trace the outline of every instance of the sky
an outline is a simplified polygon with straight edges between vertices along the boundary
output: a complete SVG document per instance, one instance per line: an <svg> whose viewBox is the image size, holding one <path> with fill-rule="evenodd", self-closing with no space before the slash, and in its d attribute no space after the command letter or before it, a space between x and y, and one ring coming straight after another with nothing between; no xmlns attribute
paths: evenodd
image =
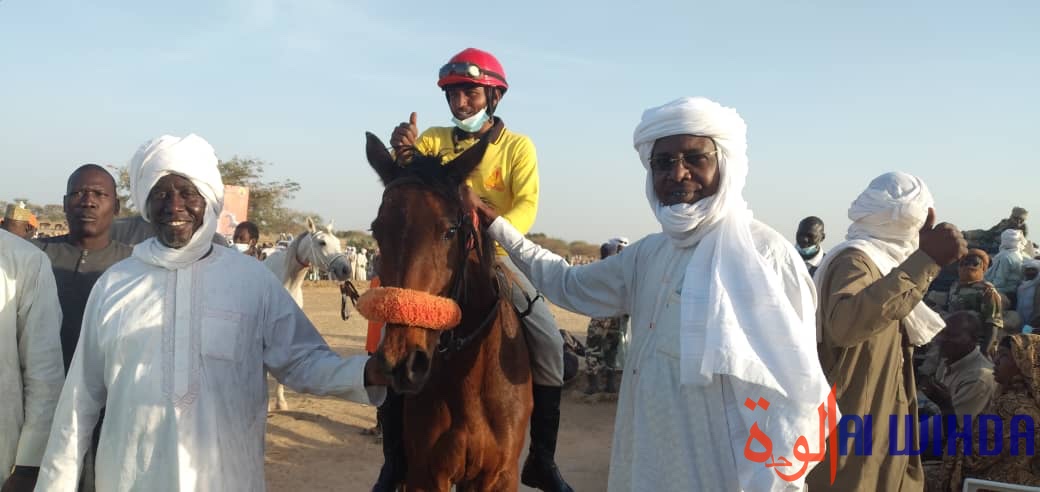
<svg viewBox="0 0 1040 492"><path fill-rule="evenodd" d="M0 198L27 197L37 203L59 203L68 173L84 162L124 166L141 143L159 135L197 133L211 142L221 159L246 155L270 162L267 178L297 180L303 189L289 205L333 219L337 229L365 230L376 215L382 188L364 157L364 131L372 131L387 141L393 128L415 110L420 128L451 125L449 109L435 81L439 67L466 46L489 50L501 60L511 87L496 112L512 130L529 136L537 147L541 189L539 214L532 232L597 243L619 234L634 239L660 230L645 199L643 169L632 146L632 132L643 110L683 96L705 96L737 109L749 126L750 174L744 194L756 217L792 239L799 219L816 214L827 223L829 247L844 237L849 204L874 176L896 169L921 176L935 195L938 218L968 229L990 227L1018 204L1032 211L1030 227L1040 215L1036 202L1040 144L1035 117L1040 109L1040 1L888 1L695 1L355 2L335 0L185 0L174 2L0 0L0 193Z"/></svg>

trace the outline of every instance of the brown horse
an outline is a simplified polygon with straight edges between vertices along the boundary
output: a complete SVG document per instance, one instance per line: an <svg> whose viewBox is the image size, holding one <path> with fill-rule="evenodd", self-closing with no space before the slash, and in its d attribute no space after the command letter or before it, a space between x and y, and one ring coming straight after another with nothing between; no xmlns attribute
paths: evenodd
<svg viewBox="0 0 1040 492"><path fill-rule="evenodd" d="M404 430L407 471L405 490L448 491L453 483L461 491L515 491L518 487L518 465L533 404L529 358L520 320L505 291L512 283L495 264L493 243L463 208L459 187L480 162L487 147L486 138L446 165L437 157L415 155L407 166L399 166L377 137L367 133L367 158L385 186L382 202L372 228L382 258L378 273L382 286L409 289L454 300L461 309L461 323L452 330L440 331L401 324L388 324L376 356L391 376L393 390L405 395Z"/></svg>

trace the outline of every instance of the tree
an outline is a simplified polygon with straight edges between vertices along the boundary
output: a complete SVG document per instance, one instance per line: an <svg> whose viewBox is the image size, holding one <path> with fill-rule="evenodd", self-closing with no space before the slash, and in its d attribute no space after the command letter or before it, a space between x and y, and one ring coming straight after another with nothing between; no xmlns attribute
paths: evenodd
<svg viewBox="0 0 1040 492"><path fill-rule="evenodd" d="M566 256L570 254L570 249L567 242L557 238L549 237L543 233L530 233L526 237L543 248L547 249L560 256Z"/></svg>
<svg viewBox="0 0 1040 492"><path fill-rule="evenodd" d="M600 252L600 246L591 244L584 241L573 241L568 245L571 255L580 255L593 258L599 258Z"/></svg>
<svg viewBox="0 0 1040 492"><path fill-rule="evenodd" d="M264 172L269 163L258 159L234 157L218 164L224 184L249 188L249 203L248 216L250 221L255 223L264 230L277 231L289 231L302 227L308 215L288 209L284 204L293 198L300 189L300 185L293 180L271 181L262 181ZM317 222L321 222L320 217L310 215Z"/></svg>
<svg viewBox="0 0 1040 492"><path fill-rule="evenodd" d="M348 246L353 246L356 248L364 248L370 250L375 250L377 247L377 243L371 235L362 231L350 230L348 231L337 231L336 236L343 240L344 243Z"/></svg>
<svg viewBox="0 0 1040 492"><path fill-rule="evenodd" d="M117 195L120 205L119 217L128 217L137 213L137 209L130 201L130 182L128 166L117 167L109 164L107 167L114 171L117 185Z"/></svg>

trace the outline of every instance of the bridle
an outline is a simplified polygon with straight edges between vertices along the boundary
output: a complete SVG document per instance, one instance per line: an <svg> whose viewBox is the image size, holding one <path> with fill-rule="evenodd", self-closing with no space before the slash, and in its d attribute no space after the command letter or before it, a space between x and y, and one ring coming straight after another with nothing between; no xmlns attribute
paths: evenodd
<svg viewBox="0 0 1040 492"><path fill-rule="evenodd" d="M456 263L447 296L460 307L467 306L467 282L470 253L475 251L479 258L483 258L486 246L479 236L479 221L475 211L464 212L460 206L455 221L449 228L458 244ZM449 330L442 330L436 351L449 359L452 354L461 352L488 329L499 313L501 285L496 274L494 287L495 293L495 302L479 325L469 333L463 334L459 332L464 322ZM388 184L384 190L384 194L391 189L406 184L422 184L421 180L405 177ZM466 320L464 310L462 320Z"/></svg>
<svg viewBox="0 0 1040 492"><path fill-rule="evenodd" d="M466 306L468 261L470 252L476 251L478 257L482 257L487 246L478 240L479 230L479 221L475 211L467 213L460 211L453 227L458 238L460 253L449 293L449 297L460 306ZM497 317L499 311L500 301L498 297L500 286L496 275L495 294L495 301L488 313L478 326L468 334L462 335L457 332L459 327L448 330L442 332L438 343L437 352L448 358L454 353L460 352L483 333Z"/></svg>
<svg viewBox="0 0 1040 492"><path fill-rule="evenodd" d="M310 234L310 239L304 255L306 262L299 258L300 247L297 248L297 253L293 256L299 264L305 268L315 265L322 271L331 273L331 265L340 259L346 261L346 255L343 253L337 253L328 257L320 253L315 244L319 240L319 236L324 234L319 231L314 233L305 233L298 239L302 241L304 236Z"/></svg>

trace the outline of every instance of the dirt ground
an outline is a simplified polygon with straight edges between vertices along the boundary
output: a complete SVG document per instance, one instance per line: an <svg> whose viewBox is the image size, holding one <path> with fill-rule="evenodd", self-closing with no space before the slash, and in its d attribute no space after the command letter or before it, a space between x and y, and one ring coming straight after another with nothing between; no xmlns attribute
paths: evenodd
<svg viewBox="0 0 1040 492"><path fill-rule="evenodd" d="M369 491L377 476L382 462L380 441L361 432L375 424L375 408L334 398L298 394L286 390L291 411L271 413L268 422L266 445L266 475L268 489L274 491ZM561 411L562 415L557 454L557 461L566 479L577 491L600 491L606 488L615 405L612 401L587 402L580 391L580 380L565 391ZM355 312L348 321L342 321L339 314L340 300L338 289L330 282L304 286L304 310L320 330L332 348L343 355L364 354L366 321ZM552 307L561 328L584 340L588 318ZM521 486L520 490L534 490Z"/></svg>

